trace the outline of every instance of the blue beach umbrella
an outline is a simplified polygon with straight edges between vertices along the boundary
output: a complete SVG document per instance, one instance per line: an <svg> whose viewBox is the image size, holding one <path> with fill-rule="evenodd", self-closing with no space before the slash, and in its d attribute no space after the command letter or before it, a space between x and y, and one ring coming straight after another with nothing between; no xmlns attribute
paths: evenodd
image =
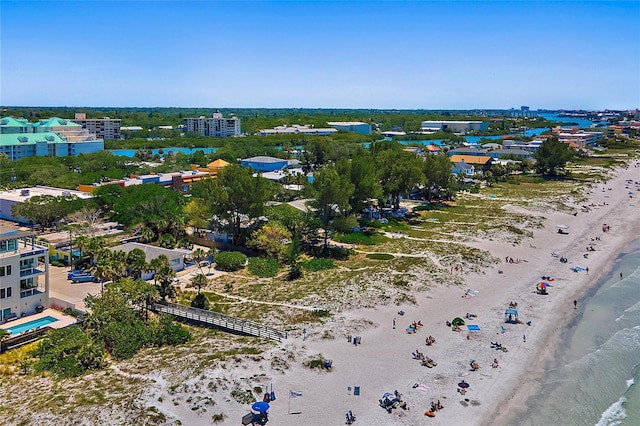
<svg viewBox="0 0 640 426"><path fill-rule="evenodd" d="M268 403L261 401L257 401L259 402L255 402L252 406L251 409L260 413L263 413L269 410L270 406Z"/></svg>

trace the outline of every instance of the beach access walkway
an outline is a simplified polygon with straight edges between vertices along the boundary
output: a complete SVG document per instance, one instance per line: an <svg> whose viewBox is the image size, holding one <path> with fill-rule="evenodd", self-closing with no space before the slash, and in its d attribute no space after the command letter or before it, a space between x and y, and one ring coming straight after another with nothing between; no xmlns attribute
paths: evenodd
<svg viewBox="0 0 640 426"><path fill-rule="evenodd" d="M224 331L239 334L250 335L280 341L287 338L287 333L283 331L254 322L210 311L168 302L158 302L151 305L150 309L156 312L166 313L178 318L195 323L199 325L212 326Z"/></svg>

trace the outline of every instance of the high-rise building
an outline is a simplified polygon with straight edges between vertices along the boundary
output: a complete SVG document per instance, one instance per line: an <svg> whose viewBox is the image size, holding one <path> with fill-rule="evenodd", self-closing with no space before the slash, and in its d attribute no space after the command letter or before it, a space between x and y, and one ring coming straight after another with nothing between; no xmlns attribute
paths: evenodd
<svg viewBox="0 0 640 426"><path fill-rule="evenodd" d="M35 235L29 232L21 231L11 231L0 234L0 273L0 320L4 321L19 317L23 314L32 314L49 306L49 262L48 247L35 245Z"/></svg>
<svg viewBox="0 0 640 426"><path fill-rule="evenodd" d="M101 118L87 119L85 113L76 113L73 122L79 124L90 133L96 134L98 138L105 140L121 140L121 119L112 119L108 117Z"/></svg>
<svg viewBox="0 0 640 426"><path fill-rule="evenodd" d="M197 118L185 118L186 131L191 132L198 132L204 136L215 137L221 137L240 136L241 132L240 127L240 119L236 117L224 118L221 113L218 112L209 117L202 116Z"/></svg>

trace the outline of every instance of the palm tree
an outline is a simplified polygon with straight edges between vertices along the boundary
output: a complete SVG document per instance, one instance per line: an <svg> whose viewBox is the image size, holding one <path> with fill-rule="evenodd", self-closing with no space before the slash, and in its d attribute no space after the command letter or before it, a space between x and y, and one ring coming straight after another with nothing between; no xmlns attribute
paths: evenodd
<svg viewBox="0 0 640 426"><path fill-rule="evenodd" d="M74 245L79 249L80 253L80 259L79 263L81 263L81 261L84 257L86 253L85 254L85 249L90 243L90 238L84 235L80 235L76 237L74 241Z"/></svg>
<svg viewBox="0 0 640 426"><path fill-rule="evenodd" d="M154 272L154 284L157 284L158 277L156 276L160 270L163 266L169 267L170 263L169 258L165 255L160 255L153 259L149 262L149 266L150 272Z"/></svg>
<svg viewBox="0 0 640 426"><path fill-rule="evenodd" d="M209 259L209 263L208 268L209 269L208 274L211 274L211 268L213 264L218 253L218 249L215 247L211 247L207 252L207 253L206 257Z"/></svg>
<svg viewBox="0 0 640 426"><path fill-rule="evenodd" d="M134 248L126 254L126 261L129 270L135 279L141 278L142 272L147 269L145 259L146 261L146 255L143 250L138 248Z"/></svg>
<svg viewBox="0 0 640 426"><path fill-rule="evenodd" d="M194 260L200 269L200 270L202 274L201 262L205 259L206 255L206 253L202 248L198 248L194 250L193 249L192 256L193 260Z"/></svg>
<svg viewBox="0 0 640 426"><path fill-rule="evenodd" d="M205 274L196 274L192 279L192 283L197 289L199 294L200 292L202 287L206 287L208 283L208 280Z"/></svg>
<svg viewBox="0 0 640 426"><path fill-rule="evenodd" d="M156 285L160 296L164 301L167 296L171 298L175 296L175 291L172 282L176 275L176 271L167 264L159 267L159 268L154 275L154 282L159 282Z"/></svg>
<svg viewBox="0 0 640 426"><path fill-rule="evenodd" d="M152 229L148 227L143 227L140 231L141 236L140 239L141 242L146 243L152 242L154 240L156 235Z"/></svg>
<svg viewBox="0 0 640 426"><path fill-rule="evenodd" d="M104 282L112 279L113 275L112 262L108 259L104 257L97 261L95 265L90 268L90 272L101 282L101 292L104 291Z"/></svg>

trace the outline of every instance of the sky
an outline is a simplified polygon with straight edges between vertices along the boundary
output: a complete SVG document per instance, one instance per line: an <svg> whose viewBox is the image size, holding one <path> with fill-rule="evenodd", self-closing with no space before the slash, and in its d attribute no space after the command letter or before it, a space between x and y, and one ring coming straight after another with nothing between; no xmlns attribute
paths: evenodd
<svg viewBox="0 0 640 426"><path fill-rule="evenodd" d="M271 108L504 109L526 105L534 109L634 109L640 107L640 1L329 1L21 1L1 0L0 5L0 104L6 106L168 107Z"/></svg>

